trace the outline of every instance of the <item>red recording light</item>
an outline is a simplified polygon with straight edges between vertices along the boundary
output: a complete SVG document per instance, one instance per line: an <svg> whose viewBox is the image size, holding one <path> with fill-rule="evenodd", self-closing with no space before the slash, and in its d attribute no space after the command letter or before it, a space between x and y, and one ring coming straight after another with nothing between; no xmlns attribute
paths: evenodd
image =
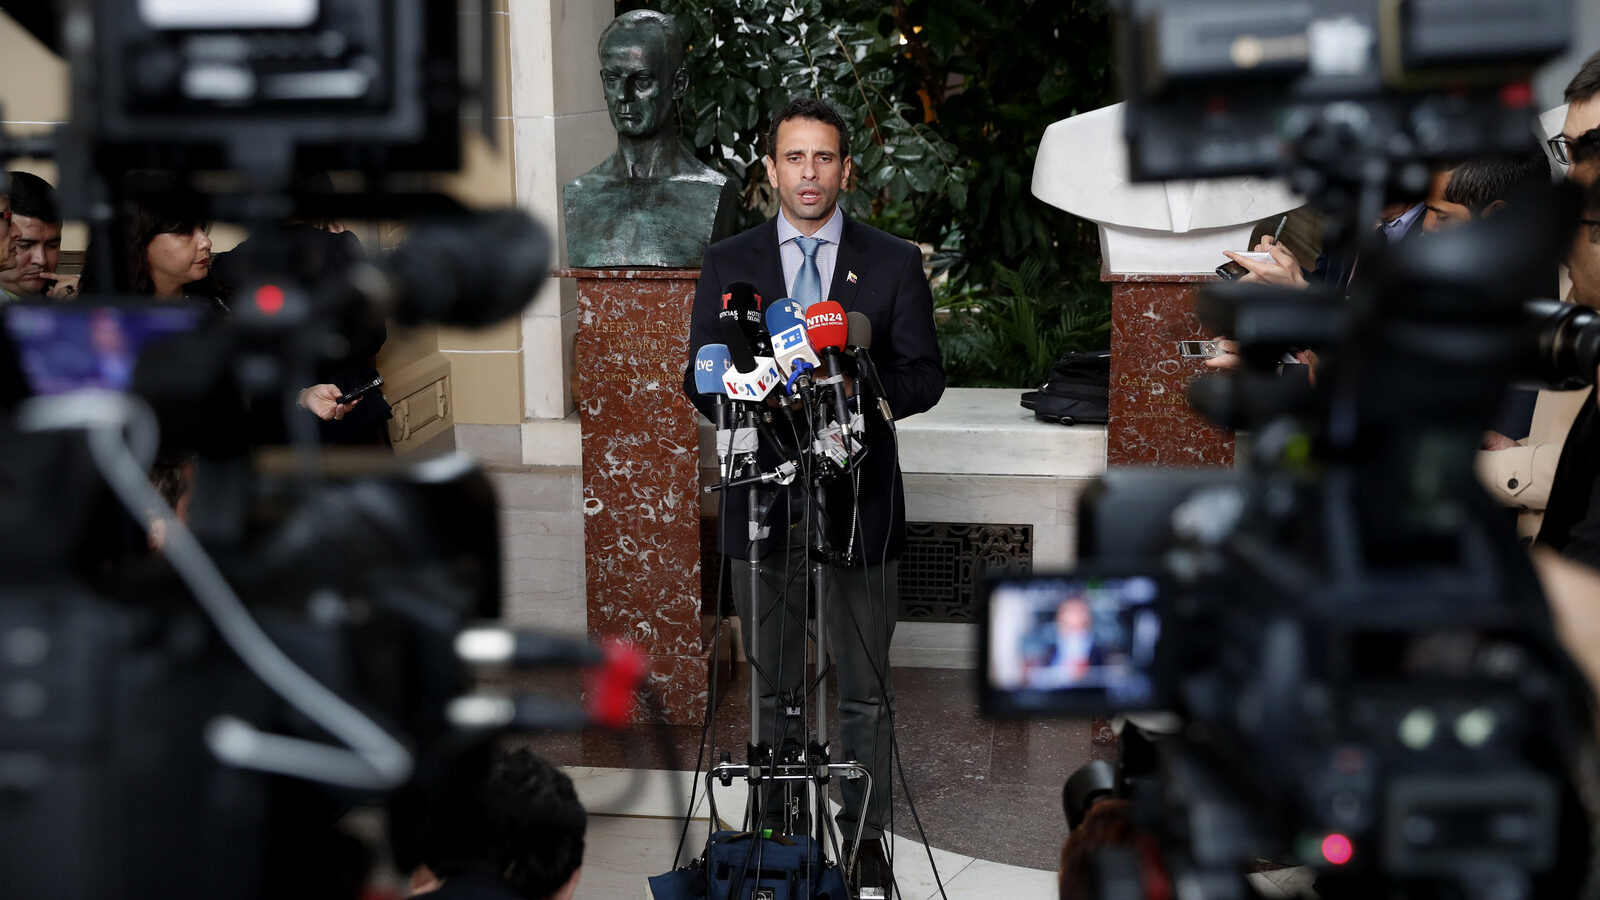
<svg viewBox="0 0 1600 900"><path fill-rule="evenodd" d="M1529 82L1523 81L1508 84L1502 87L1500 94L1502 108L1510 110L1519 110L1529 108L1533 106L1534 99L1532 86Z"/></svg>
<svg viewBox="0 0 1600 900"><path fill-rule="evenodd" d="M1323 857L1332 865L1343 865L1351 860L1353 853L1353 847L1351 842L1345 835L1334 833L1325 837L1321 844L1321 850Z"/></svg>
<svg viewBox="0 0 1600 900"><path fill-rule="evenodd" d="M258 288L255 294L255 303L258 310L263 314L269 316L274 316L281 312L285 304L285 293L279 286L268 284Z"/></svg>

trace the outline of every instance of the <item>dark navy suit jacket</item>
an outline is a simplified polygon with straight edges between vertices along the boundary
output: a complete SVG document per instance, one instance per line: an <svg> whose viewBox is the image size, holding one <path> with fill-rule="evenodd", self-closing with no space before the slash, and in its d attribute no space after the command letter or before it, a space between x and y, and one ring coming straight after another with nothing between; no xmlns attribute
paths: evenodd
<svg viewBox="0 0 1600 900"><path fill-rule="evenodd" d="M872 326L871 355L878 369L891 410L897 419L930 409L942 395L946 383L934 330L931 292L923 271L920 251L911 243L846 217L828 298L865 315ZM904 546L904 496L892 432L868 409L867 454L860 474L858 498L847 479L836 479L828 491L829 532L835 549L842 550L859 504L859 530L853 543L866 563L875 564L898 557ZM716 324L724 286L738 281L753 283L765 304L787 296L775 219L710 246L704 256L690 321L691 353L708 344L723 343ZM730 490L721 520L722 552L741 559L749 559L746 490ZM772 534L757 552L762 557L773 551L789 526L799 520L802 485L777 492L769 522ZM708 419L714 416L713 400L695 391L692 357L685 369L684 391ZM764 470L782 457L765 446L761 458Z"/></svg>

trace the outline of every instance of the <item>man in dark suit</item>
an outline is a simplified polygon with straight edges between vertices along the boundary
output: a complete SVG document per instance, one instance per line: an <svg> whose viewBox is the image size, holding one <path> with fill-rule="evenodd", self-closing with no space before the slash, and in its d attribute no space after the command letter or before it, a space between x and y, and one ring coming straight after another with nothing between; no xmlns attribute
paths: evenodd
<svg viewBox="0 0 1600 900"><path fill-rule="evenodd" d="M932 408L945 390L942 363L934 332L931 295L918 249L908 242L848 218L836 205L851 171L848 128L835 111L819 100L804 98L791 101L773 120L765 165L782 212L767 223L712 245L706 252L691 314L690 347L724 342L717 325L725 286L739 281L753 283L766 305L789 296L802 303L829 299L866 316L872 327L871 349L892 414L902 418ZM832 759L855 759L868 767L874 777L862 831L860 884L889 883L880 839L889 817L892 772L892 691L887 657L898 600L898 559L904 547L905 500L892 430L869 403L867 407L866 455L855 477L837 477L825 491L829 543L835 551L855 550L847 565L827 565L827 642L838 685L840 733ZM797 695L803 684L808 538L802 517L807 486L797 483L787 487L760 487L769 535L752 548L747 528L748 489L727 491L720 523L722 552L736 559L760 558L759 614L752 615L751 581L736 566L732 581L747 646L758 623L757 664L762 679L761 738L781 751L785 741L802 738L805 725L787 719L781 732L775 720L778 695ZM844 838L854 838L865 785L846 781L839 823ZM694 391L693 359L685 372L684 390L709 419L713 414L712 400ZM760 455L764 472L797 451L764 443Z"/></svg>

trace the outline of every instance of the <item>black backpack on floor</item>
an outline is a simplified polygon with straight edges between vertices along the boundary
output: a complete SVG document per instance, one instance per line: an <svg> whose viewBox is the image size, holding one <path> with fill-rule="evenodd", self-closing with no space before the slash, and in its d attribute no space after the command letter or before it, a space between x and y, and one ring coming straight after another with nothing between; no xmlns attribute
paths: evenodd
<svg viewBox="0 0 1600 900"><path fill-rule="evenodd" d="M1038 390L1022 393L1021 406L1034 411L1036 419L1065 425L1082 424L1104 424L1108 422L1110 351L1080 351L1067 354L1053 364L1047 380Z"/></svg>

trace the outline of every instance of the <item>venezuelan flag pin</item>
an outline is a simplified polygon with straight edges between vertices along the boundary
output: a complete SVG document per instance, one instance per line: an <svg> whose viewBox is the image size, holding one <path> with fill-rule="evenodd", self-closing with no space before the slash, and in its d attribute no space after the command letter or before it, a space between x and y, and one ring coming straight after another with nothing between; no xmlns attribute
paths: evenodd
<svg viewBox="0 0 1600 900"><path fill-rule="evenodd" d="M852 284L855 284L857 281L857 275L853 271L847 272L847 281Z"/></svg>

